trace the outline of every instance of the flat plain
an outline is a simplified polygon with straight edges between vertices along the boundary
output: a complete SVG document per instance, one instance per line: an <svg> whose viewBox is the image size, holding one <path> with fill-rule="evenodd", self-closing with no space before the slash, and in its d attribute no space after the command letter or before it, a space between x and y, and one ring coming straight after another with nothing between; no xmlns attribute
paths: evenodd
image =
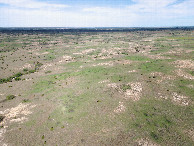
<svg viewBox="0 0 194 146"><path fill-rule="evenodd" d="M162 31L142 31L120 32L79 32L45 33L41 32L31 33L27 32L7 33L0 32L0 144L17 146L26 145L56 145L60 146L67 145L142 145L170 145L185 145L189 146L194 145L194 31L174 30L164 30Z"/></svg>

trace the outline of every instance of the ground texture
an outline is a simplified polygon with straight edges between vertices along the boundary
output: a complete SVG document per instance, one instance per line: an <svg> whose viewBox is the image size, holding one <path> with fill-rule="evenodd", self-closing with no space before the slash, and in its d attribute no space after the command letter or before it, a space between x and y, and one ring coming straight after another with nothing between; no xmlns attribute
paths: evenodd
<svg viewBox="0 0 194 146"><path fill-rule="evenodd" d="M194 145L194 44L194 31L167 31L150 31L116 32L64 33L16 33L10 34L4 33L0 33L0 145L7 146L38 145L125 145L146 146L171 145Z"/></svg>

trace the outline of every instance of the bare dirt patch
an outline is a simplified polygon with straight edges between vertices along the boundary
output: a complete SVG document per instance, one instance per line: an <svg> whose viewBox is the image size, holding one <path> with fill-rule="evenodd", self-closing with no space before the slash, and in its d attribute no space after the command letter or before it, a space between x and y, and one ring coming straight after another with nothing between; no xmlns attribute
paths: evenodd
<svg viewBox="0 0 194 146"><path fill-rule="evenodd" d="M119 86L115 83L111 83L107 85L107 86L111 88L115 89Z"/></svg>
<svg viewBox="0 0 194 146"><path fill-rule="evenodd" d="M176 77L171 75L167 75L161 72L152 72L150 75L154 77L156 77L158 78L154 81L159 84L160 83L167 80L175 80L176 78Z"/></svg>
<svg viewBox="0 0 194 146"><path fill-rule="evenodd" d="M194 61L190 60L178 60L172 63L176 64L176 67L181 68L183 68L194 69Z"/></svg>
<svg viewBox="0 0 194 146"><path fill-rule="evenodd" d="M172 59L170 57L162 56L163 54L152 55L148 54L147 56L152 59L165 59L163 60L168 59Z"/></svg>
<svg viewBox="0 0 194 146"><path fill-rule="evenodd" d="M165 95L159 92L158 94L157 92L158 96L158 97L155 98L168 99L168 96Z"/></svg>
<svg viewBox="0 0 194 146"><path fill-rule="evenodd" d="M135 101L139 100L142 94L142 84L139 82L132 82L134 83L129 83L125 85L130 87L130 89L123 90L122 87L122 85L120 84L115 83L111 83L107 85L109 88L116 89L120 94L124 95L124 99L133 99L131 100Z"/></svg>
<svg viewBox="0 0 194 146"><path fill-rule="evenodd" d="M190 74L182 70L183 69L179 69L174 72L177 74L177 75L186 79L194 80L194 76L193 76Z"/></svg>
<svg viewBox="0 0 194 146"><path fill-rule="evenodd" d="M119 102L118 108L117 106L116 109L113 111L118 114L120 113L123 113L126 109L126 107L125 107L123 102Z"/></svg>
<svg viewBox="0 0 194 146"><path fill-rule="evenodd" d="M193 142L194 140L194 129L192 128L188 130L185 130L185 133L190 137Z"/></svg>
<svg viewBox="0 0 194 146"><path fill-rule="evenodd" d="M44 53L35 52L35 56L36 54L37 56L49 54L49 52L42 52Z"/></svg>
<svg viewBox="0 0 194 146"><path fill-rule="evenodd" d="M5 116L5 117L1 123L2 125L13 122L19 122L21 123L25 121L26 119L27 121L27 117L24 117L30 114L33 114L31 113L33 112L29 111L37 105L33 105L20 103L19 105L13 108L7 109L5 111L1 111L0 113Z"/></svg>
<svg viewBox="0 0 194 146"><path fill-rule="evenodd" d="M131 71L127 71L130 73L138 72L135 70L129 70Z"/></svg>
<svg viewBox="0 0 194 146"><path fill-rule="evenodd" d="M137 140L137 145L140 146L159 146L159 145L154 143L148 139L142 139L144 138Z"/></svg>
<svg viewBox="0 0 194 146"><path fill-rule="evenodd" d="M113 66L114 64L111 60L110 62L100 63L93 65L94 66Z"/></svg>
<svg viewBox="0 0 194 146"><path fill-rule="evenodd" d="M177 95L179 94L175 92L173 93L172 94L172 98L173 96L172 100L176 103L183 106L188 106L189 105L189 101L188 97L181 95Z"/></svg>
<svg viewBox="0 0 194 146"><path fill-rule="evenodd" d="M127 89L125 93L125 98L128 99L130 98L131 99L134 101L136 101L140 99L142 92L142 84L139 82L136 82L128 84L131 86L131 89Z"/></svg>
<svg viewBox="0 0 194 146"><path fill-rule="evenodd" d="M99 84L111 82L108 80L104 80L97 83L99 83Z"/></svg>
<svg viewBox="0 0 194 146"><path fill-rule="evenodd" d="M4 136L5 132L6 134L6 129L10 124L14 122L18 123L22 123L28 120L27 115L33 114L32 113L31 109L35 107L37 105L25 104L21 103L17 106L9 109L7 109L4 111L0 111L0 115L3 115L4 117L2 121L0 123L1 128L0 129L0 143L4 145L8 145L4 143L3 144Z"/></svg>
<svg viewBox="0 0 194 146"><path fill-rule="evenodd" d="M73 61L73 57L69 56L64 56L56 63L60 64L66 62L72 62Z"/></svg>

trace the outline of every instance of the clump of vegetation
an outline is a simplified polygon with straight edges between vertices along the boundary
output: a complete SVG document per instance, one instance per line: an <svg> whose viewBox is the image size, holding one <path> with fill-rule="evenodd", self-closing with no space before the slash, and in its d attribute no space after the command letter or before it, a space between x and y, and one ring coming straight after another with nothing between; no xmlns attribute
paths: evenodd
<svg viewBox="0 0 194 146"><path fill-rule="evenodd" d="M46 71L45 74L51 73L53 71Z"/></svg>
<svg viewBox="0 0 194 146"><path fill-rule="evenodd" d="M125 90L131 89L131 86L129 85L123 84L122 86L121 84L121 89L125 92L127 91Z"/></svg>
<svg viewBox="0 0 194 146"><path fill-rule="evenodd" d="M0 79L0 84L6 83L7 81L7 79L3 78L4 79Z"/></svg>
<svg viewBox="0 0 194 146"><path fill-rule="evenodd" d="M37 71L36 70L29 70L29 73L33 73Z"/></svg>
<svg viewBox="0 0 194 146"><path fill-rule="evenodd" d="M35 70L39 70L40 68L43 64L37 61L35 64Z"/></svg>
<svg viewBox="0 0 194 146"><path fill-rule="evenodd" d="M2 122L5 117L6 116L0 115L0 122Z"/></svg>
<svg viewBox="0 0 194 146"><path fill-rule="evenodd" d="M14 75L7 78L4 78L0 79L0 84L7 83L8 82L12 82L13 78L14 79L17 81L21 80L21 78L20 77L24 74L20 72L15 74Z"/></svg>
<svg viewBox="0 0 194 146"><path fill-rule="evenodd" d="M6 96L6 98L7 100L11 100L15 98L17 96L13 95L10 95Z"/></svg>
<svg viewBox="0 0 194 146"><path fill-rule="evenodd" d="M159 138L156 133L152 131L150 134L150 135L154 140L158 140Z"/></svg>
<svg viewBox="0 0 194 146"><path fill-rule="evenodd" d="M15 80L16 81L18 81L22 79L20 77L16 77Z"/></svg>
<svg viewBox="0 0 194 146"><path fill-rule="evenodd" d="M22 102L25 103L30 102L30 100L28 99L23 99Z"/></svg>
<svg viewBox="0 0 194 146"><path fill-rule="evenodd" d="M24 68L23 71L26 72L29 70L26 68Z"/></svg>
<svg viewBox="0 0 194 146"><path fill-rule="evenodd" d="M35 67L35 69L29 70L25 68L24 70L23 68L23 73L21 72L19 72L7 78L4 78L0 79L0 84L7 83L8 82L12 82L13 79L15 79L15 81L19 81L22 79L20 77L23 75L36 72L38 69L39 71L39 69L43 64L39 62L36 62ZM49 74L51 71L48 71Z"/></svg>
<svg viewBox="0 0 194 146"><path fill-rule="evenodd" d="M15 77L17 77L15 78L22 76L24 74L20 72L12 76Z"/></svg>

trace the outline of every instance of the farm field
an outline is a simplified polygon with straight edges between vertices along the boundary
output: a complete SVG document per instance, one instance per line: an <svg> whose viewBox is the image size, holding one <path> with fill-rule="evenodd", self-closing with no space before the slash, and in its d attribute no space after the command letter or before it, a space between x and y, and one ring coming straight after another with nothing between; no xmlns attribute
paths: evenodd
<svg viewBox="0 0 194 146"><path fill-rule="evenodd" d="M162 146L171 145L189 146L194 145L194 31L174 30L167 30L156 31L104 32L61 32L56 33L42 32L20 32L10 33L0 32L0 145L6 146L37 145L61 146L68 145L123 145L142 146L147 145Z"/></svg>

